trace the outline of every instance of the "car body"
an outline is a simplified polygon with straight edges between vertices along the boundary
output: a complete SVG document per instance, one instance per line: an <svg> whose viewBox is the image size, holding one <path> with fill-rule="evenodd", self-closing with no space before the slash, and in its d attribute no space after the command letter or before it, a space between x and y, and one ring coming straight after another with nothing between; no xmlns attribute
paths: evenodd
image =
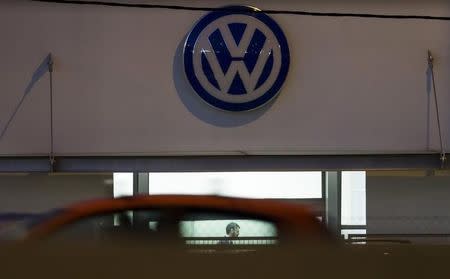
<svg viewBox="0 0 450 279"><path fill-rule="evenodd" d="M24 235L17 232L20 230L26 230L26 224L27 224L39 216L39 214L28 213L18 212L9 212L0 214L0 241L5 239L16 238L20 235Z"/></svg>
<svg viewBox="0 0 450 279"><path fill-rule="evenodd" d="M0 227L8 224L11 223L26 219L37 217L37 214L16 212L7 212L9 213L4 213L0 214Z"/></svg>
<svg viewBox="0 0 450 279"><path fill-rule="evenodd" d="M403 256L414 251L398 245L394 246L337 245L324 226L305 206L271 200L241 199L210 196L179 196L155 195L96 200L83 202L20 221L17 227L19 245L0 247L0 258L3 264L2 275L11 278L41 277L50 278L140 278L146 276L170 278L228 278L233 277L254 278L296 278L300 277L323 278L340 275L355 278L362 274L371 278L399 278L407 272L409 278L423 278L424 269L420 269L429 257L429 266L445 266L436 263L437 257L431 258L420 251L411 255L406 264ZM254 237L240 236L231 241L240 241L243 237L244 243L219 244L220 237L186 236L174 234L180 222L218 222L220 230L230 219L241 224L240 233L245 231L249 219L269 222L277 227L275 246L270 238L258 231ZM133 211L133 221L144 221L145 227L136 227L137 223L116 223L111 217L119 213ZM155 215L168 226L152 230ZM144 213L165 212L169 214L149 214L140 216L134 212ZM97 220L112 221L106 224L97 222ZM86 220L96 220L92 223L87 222L88 226L84 226ZM110 234L119 237L103 238ZM98 230L90 230L93 223ZM95 219L98 215L106 218ZM412 265L409 260L415 260Z"/></svg>
<svg viewBox="0 0 450 279"><path fill-rule="evenodd" d="M137 231L137 216L147 216L143 220L145 231L152 232L151 237L159 239L177 238L176 233L166 230L158 229L159 233L149 229L157 223L162 228L161 224L172 225L174 232L178 232L176 226L181 222L188 222L190 227L198 224L209 225L210 230L218 230L211 224L221 224L220 233L210 234L200 233L201 237L193 235L185 235L180 238L192 242L203 239L203 243L212 243L219 242L226 234L224 225L227 220L239 220L244 223L276 232L261 234L255 233L235 239L235 242L248 243L258 240L267 240L292 239L331 239L324 225L305 206L270 200L232 198L213 196L160 195L129 197L102 199L81 202L67 207L54 210L23 222L21 232L18 238L24 240L50 239L71 227L91 219L93 220L99 216L107 216L88 229L97 233L101 229L103 234L107 231ZM124 223L116 222L130 211L134 214L131 221L133 229L124 230ZM86 233L88 226L84 226L84 229L77 229L71 234L79 237L83 235L88 239L93 239ZM153 219L156 211L161 220ZM271 225L260 224L268 221ZM135 237L127 235L127 239Z"/></svg>

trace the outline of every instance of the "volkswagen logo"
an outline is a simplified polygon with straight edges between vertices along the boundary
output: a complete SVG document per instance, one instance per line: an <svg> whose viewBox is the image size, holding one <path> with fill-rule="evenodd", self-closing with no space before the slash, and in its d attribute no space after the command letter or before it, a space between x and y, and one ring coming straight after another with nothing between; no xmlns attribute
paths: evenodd
<svg viewBox="0 0 450 279"><path fill-rule="evenodd" d="M289 50L286 38L281 29L274 20L262 12L254 8L238 6L211 12L205 16L196 24L187 38L184 49L184 67L187 79L196 93L209 104L217 108L228 111L245 111L257 108L267 103L276 96L285 80L289 69Z"/></svg>

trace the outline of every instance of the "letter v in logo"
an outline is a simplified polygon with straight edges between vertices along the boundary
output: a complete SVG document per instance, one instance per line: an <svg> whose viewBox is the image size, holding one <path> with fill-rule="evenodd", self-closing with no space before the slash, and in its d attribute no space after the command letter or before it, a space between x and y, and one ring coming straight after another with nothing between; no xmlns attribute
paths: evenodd
<svg viewBox="0 0 450 279"><path fill-rule="evenodd" d="M286 78L289 67L289 51L286 39L279 26L269 17L260 11L247 7L230 7L223 10L210 13L200 20L187 38L184 51L184 64L186 76L195 91L203 100L217 108L232 111L242 111L254 109L263 105L275 97Z"/></svg>

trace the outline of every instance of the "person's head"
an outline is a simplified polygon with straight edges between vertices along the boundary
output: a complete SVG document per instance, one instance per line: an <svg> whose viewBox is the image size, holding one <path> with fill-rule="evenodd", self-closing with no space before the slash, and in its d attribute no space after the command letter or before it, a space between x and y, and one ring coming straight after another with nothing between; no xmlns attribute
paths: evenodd
<svg viewBox="0 0 450 279"><path fill-rule="evenodd" d="M238 237L239 235L240 226L236 223L232 222L226 226L226 232L227 236L232 237Z"/></svg>

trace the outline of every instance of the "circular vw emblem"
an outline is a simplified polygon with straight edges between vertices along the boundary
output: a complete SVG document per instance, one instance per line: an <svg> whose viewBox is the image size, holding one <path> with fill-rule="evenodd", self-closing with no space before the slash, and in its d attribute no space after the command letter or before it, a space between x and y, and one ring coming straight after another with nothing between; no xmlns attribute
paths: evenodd
<svg viewBox="0 0 450 279"><path fill-rule="evenodd" d="M184 64L186 76L194 90L204 101L217 108L229 111L241 111L252 110L265 104L276 96L287 76L289 65L289 51L287 41L282 31L275 21L265 14L253 8L239 6L209 13L199 21L187 38L184 50Z"/></svg>

